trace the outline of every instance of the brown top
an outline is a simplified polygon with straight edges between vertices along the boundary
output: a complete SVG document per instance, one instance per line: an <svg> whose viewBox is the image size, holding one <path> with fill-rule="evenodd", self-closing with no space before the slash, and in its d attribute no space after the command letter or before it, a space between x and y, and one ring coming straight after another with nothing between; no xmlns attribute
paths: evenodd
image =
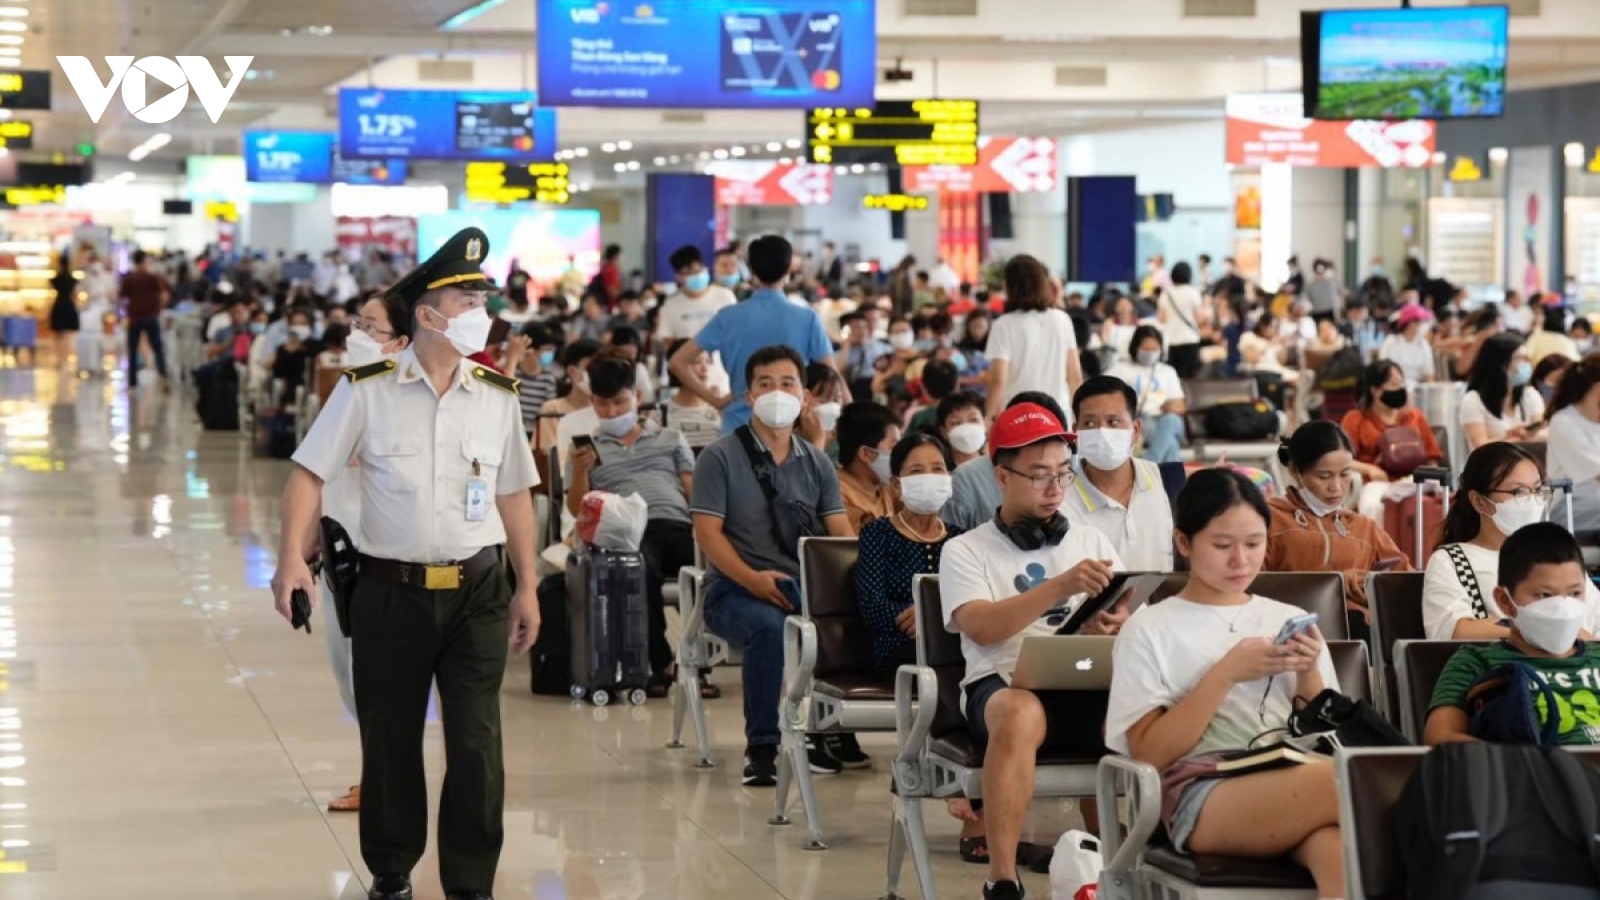
<svg viewBox="0 0 1600 900"><path fill-rule="evenodd" d="M1412 571L1411 563L1377 521L1346 510L1340 510L1324 518L1311 515L1292 487L1289 496L1273 498L1269 503L1272 515L1264 571L1306 571L1339 572L1343 577L1348 608L1366 611L1365 579L1368 573L1380 560L1399 559L1392 571Z"/></svg>
<svg viewBox="0 0 1600 900"><path fill-rule="evenodd" d="M127 316L130 321L139 321L158 317L162 309L164 296L168 293L167 284L162 277L152 272L135 270L123 277L119 291L119 297L127 301Z"/></svg>
<svg viewBox="0 0 1600 900"><path fill-rule="evenodd" d="M840 468L838 472L839 485L847 516L854 532L858 535L867 524L876 519L893 515L900 507L891 487L878 485L858 478L846 469Z"/></svg>

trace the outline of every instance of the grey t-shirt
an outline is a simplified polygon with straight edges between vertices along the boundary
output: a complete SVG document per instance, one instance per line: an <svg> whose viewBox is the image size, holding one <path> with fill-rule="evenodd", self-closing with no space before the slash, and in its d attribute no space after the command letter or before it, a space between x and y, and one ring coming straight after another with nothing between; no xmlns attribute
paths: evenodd
<svg viewBox="0 0 1600 900"><path fill-rule="evenodd" d="M647 420L642 424L643 432L630 448L621 441L597 431L593 437L600 462L589 473L590 488L623 496L638 493L648 503L648 518L690 523L688 503L683 493L680 475L695 472L694 457L684 437L675 429L665 429ZM572 465L570 458L565 467L566 484L572 481Z"/></svg>
<svg viewBox="0 0 1600 900"><path fill-rule="evenodd" d="M773 570L799 579L798 547L781 547L774 534L774 515L736 432L730 433L702 451L695 467L691 513L717 516L723 520L724 533L743 561L757 571ZM845 512L834 467L824 454L809 443L791 435L790 456L775 471L774 484L781 500L802 502L816 510L819 519ZM725 577L708 562L708 574L713 578Z"/></svg>
<svg viewBox="0 0 1600 900"><path fill-rule="evenodd" d="M1305 296L1310 302L1313 313L1322 314L1331 314L1336 311L1338 295L1338 285L1330 279L1318 277L1306 283L1305 290Z"/></svg>
<svg viewBox="0 0 1600 900"><path fill-rule="evenodd" d="M1002 501L1002 494L995 477L995 472L991 457L984 455L957 466L952 476L952 496L941 511L941 518L948 524L966 531L970 531L991 520Z"/></svg>

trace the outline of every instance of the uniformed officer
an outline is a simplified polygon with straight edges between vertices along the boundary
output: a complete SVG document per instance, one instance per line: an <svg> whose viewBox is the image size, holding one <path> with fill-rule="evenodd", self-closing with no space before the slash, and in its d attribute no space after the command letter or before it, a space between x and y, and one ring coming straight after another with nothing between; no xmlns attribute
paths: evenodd
<svg viewBox="0 0 1600 900"><path fill-rule="evenodd" d="M360 580L352 602L353 670L363 752L360 831L363 858L373 875L372 900L410 900L410 872L425 851L428 803L421 741L431 685L437 680L444 728L447 768L438 820L439 869L449 900L489 900L503 840L504 781L499 696L509 642L519 655L532 647L539 627L534 554L535 525L530 490L539 480L522 430L516 381L463 358L484 348L490 327L484 299L493 285L480 269L489 247L483 231L468 227L388 289L411 311L412 344L394 358L348 370L298 451L282 503L282 533L273 589L278 611L288 618L293 589L320 596L306 562L322 484L357 458L361 485ZM500 563L502 544L518 578L514 597Z"/></svg>

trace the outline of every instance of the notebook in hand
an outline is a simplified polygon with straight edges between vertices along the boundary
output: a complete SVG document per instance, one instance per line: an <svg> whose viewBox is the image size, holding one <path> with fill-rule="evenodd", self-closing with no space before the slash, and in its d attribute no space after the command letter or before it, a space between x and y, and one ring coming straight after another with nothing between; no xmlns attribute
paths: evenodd
<svg viewBox="0 0 1600 900"><path fill-rule="evenodd" d="M1217 774L1222 775L1241 775L1304 764L1327 759L1322 755L1300 749L1282 742L1261 748L1226 754L1217 765Z"/></svg>

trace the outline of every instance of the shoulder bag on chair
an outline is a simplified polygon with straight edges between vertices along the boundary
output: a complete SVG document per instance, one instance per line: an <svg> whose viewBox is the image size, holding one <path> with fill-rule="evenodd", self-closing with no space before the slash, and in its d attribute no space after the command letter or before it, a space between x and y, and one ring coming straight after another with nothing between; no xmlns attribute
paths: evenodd
<svg viewBox="0 0 1600 900"><path fill-rule="evenodd" d="M785 499L780 494L775 483L775 472L771 456L762 449L749 425L737 428L736 433L772 512L772 530L780 548L797 548L800 537L825 535L826 531L815 508L805 502Z"/></svg>
<svg viewBox="0 0 1600 900"><path fill-rule="evenodd" d="M1379 466L1391 477L1399 478L1408 476L1427 462L1426 448L1422 437L1416 429L1410 426L1396 425L1384 429L1379 440Z"/></svg>

